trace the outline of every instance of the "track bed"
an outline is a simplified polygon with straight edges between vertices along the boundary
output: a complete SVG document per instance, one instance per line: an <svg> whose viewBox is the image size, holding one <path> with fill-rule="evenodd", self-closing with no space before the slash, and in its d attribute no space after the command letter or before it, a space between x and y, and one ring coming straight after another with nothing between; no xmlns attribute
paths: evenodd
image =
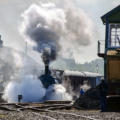
<svg viewBox="0 0 120 120"><path fill-rule="evenodd" d="M72 104L68 103L64 103L64 102L61 103L57 101L58 102L49 102L42 104L44 103L19 103L21 104L16 103L8 104L6 103L0 104L0 120L120 120L120 113L112 112L108 112L102 113L98 110L78 110L73 107Z"/></svg>

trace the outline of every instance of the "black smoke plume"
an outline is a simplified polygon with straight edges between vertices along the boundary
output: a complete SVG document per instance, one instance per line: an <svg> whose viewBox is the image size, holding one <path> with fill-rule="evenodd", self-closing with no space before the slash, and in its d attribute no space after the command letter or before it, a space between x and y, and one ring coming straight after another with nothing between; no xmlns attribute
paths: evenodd
<svg viewBox="0 0 120 120"><path fill-rule="evenodd" d="M36 5L34 4L29 7L22 15L23 20L22 24L21 31L25 38L26 41L26 38L29 42L29 40L35 43L36 44L33 48L39 52L42 53L42 57L44 62L47 61L48 62L55 60L58 54L64 57L68 56L72 58L77 58L78 54L80 54L81 50L80 48L90 45L94 35L93 34L93 28L91 19L87 16L85 12L79 9L75 9L72 5L71 8L61 8L57 6L53 3L45 3L47 4Z"/></svg>

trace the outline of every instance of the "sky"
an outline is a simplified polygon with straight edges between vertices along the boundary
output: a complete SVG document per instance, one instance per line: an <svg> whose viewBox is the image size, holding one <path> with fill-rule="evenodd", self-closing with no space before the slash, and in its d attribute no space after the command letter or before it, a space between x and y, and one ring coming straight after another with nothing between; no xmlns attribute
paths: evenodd
<svg viewBox="0 0 120 120"><path fill-rule="evenodd" d="M63 0L0 0L0 33L2 36L2 40L4 41L4 45L7 46L11 47L18 50L23 51L25 50L25 46L26 46L25 42L20 34L18 30L21 22L21 15L32 3L38 4L42 1L47 2L51 2L51 1L62 5L63 3L66 8L67 7ZM77 61L79 63L83 63L97 58L97 41L100 40L104 40L105 38L105 33L104 35L105 29L105 27L102 22L100 18L103 15L108 12L112 9L120 4L120 0L74 0L68 0L71 1L79 8L82 9L89 17L92 21L94 25L96 36L94 41L91 46L90 46L87 48L82 47L82 52L78 55L80 59L81 58L82 58L79 62L79 58Z"/></svg>

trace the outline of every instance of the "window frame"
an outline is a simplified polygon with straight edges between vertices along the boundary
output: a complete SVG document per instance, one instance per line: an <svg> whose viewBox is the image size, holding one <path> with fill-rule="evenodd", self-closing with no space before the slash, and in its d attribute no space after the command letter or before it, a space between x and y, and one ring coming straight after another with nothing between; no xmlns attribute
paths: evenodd
<svg viewBox="0 0 120 120"><path fill-rule="evenodd" d="M108 42L107 40L108 44L108 48L115 48L113 49L118 48L120 48L120 44L119 46L111 46L111 43L113 42L110 42L111 40L112 35L111 37L112 32L111 29L112 31L111 26L114 25L114 26L118 25L120 26L120 23L110 23L108 29L109 29L108 36ZM120 38L120 33L119 36ZM116 27L114 27L114 28L115 28ZM116 33L115 32L115 34L116 34ZM116 38L115 37L115 39L116 39Z"/></svg>

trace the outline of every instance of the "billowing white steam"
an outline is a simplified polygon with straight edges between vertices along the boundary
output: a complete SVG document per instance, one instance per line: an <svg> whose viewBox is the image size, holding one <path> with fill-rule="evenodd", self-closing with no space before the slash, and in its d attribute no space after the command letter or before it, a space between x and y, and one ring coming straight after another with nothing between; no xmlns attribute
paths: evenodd
<svg viewBox="0 0 120 120"><path fill-rule="evenodd" d="M18 95L22 95L23 96L23 100L22 98L21 102L41 102L45 100L71 100L72 98L71 96L67 94L65 88L61 85L58 84L51 86L47 89L44 88L41 82L38 78L38 74L39 76L41 74L39 69L37 69L37 65L34 64L37 64L33 61L30 60L32 59L26 56L20 56L20 53L18 52L13 52L13 54L11 54L15 57L13 57L14 61L19 61L19 65L16 66L14 62L14 64L15 66L9 68L6 66L7 71L15 70L15 71L11 71L14 73L10 73L10 76L6 78L11 81L9 82L7 81L8 83L5 88L4 91L4 93L2 97L4 100L10 103L13 102L18 102ZM4 77L6 74L4 70L4 72ZM20 70L16 71L17 68ZM10 61L8 65L12 64L10 63ZM12 75L12 80L11 78Z"/></svg>
<svg viewBox="0 0 120 120"><path fill-rule="evenodd" d="M72 100L71 94L70 96L66 91L66 90L63 86L59 84L56 84L54 85L49 86L48 90L47 88L45 99L48 100Z"/></svg>
<svg viewBox="0 0 120 120"><path fill-rule="evenodd" d="M22 101L23 102L38 102L42 101L45 95L46 90L45 89L41 83L42 82L33 76L25 76L24 78L20 78L23 80L19 81L11 81L7 86L5 89L5 94L3 95L3 99L7 101L8 102L17 102L18 100L18 95L22 95L23 96Z"/></svg>
<svg viewBox="0 0 120 120"><path fill-rule="evenodd" d="M21 81L13 81L9 82L9 83L6 87L4 91L3 99L10 103L13 102L18 102L18 95L22 95L23 98L22 98L21 102L42 102L46 100L72 100L72 98L67 92L66 94L66 89L61 85L58 84L49 86L49 88L47 89L44 88L40 80L38 79L34 76L24 76L24 78L21 78Z"/></svg>
<svg viewBox="0 0 120 120"><path fill-rule="evenodd" d="M85 92L91 88L89 84L88 85L87 81L86 81L83 83L84 84L79 87L82 88Z"/></svg>

